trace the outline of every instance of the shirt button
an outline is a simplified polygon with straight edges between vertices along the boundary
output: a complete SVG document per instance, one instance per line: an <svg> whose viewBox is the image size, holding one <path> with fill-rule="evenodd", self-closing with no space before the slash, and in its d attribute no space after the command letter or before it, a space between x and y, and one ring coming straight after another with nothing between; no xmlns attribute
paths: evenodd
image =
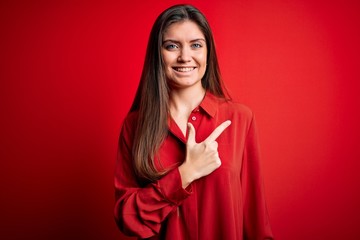
<svg viewBox="0 0 360 240"><path fill-rule="evenodd" d="M194 121L196 120L196 117L194 116L193 115L191 119Z"/></svg>

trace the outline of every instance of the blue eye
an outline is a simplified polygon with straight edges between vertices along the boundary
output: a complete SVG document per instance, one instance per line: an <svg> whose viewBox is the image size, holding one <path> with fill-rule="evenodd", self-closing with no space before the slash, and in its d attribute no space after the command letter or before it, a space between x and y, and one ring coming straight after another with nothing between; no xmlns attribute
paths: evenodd
<svg viewBox="0 0 360 240"><path fill-rule="evenodd" d="M178 48L175 44L169 44L165 46L165 49L170 50L172 50Z"/></svg>
<svg viewBox="0 0 360 240"><path fill-rule="evenodd" d="M194 48L201 48L202 46L202 45L198 43L195 43L191 46Z"/></svg>

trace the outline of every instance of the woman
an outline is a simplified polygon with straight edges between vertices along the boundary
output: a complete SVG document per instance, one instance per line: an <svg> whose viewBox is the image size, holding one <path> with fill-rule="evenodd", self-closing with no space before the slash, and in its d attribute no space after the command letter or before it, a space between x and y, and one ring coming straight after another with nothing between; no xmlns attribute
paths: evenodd
<svg viewBox="0 0 360 240"><path fill-rule="evenodd" d="M212 33L205 16L192 6L186 5L176 5L164 11L156 20L151 32L141 79L132 107L123 124L119 141L119 152L115 175L116 202L115 207L115 219L121 231L130 236L136 236L141 239L202 239L206 240L231 239L273 239L268 220L263 192L259 166L259 155L254 118L252 112L246 107L230 100L224 89L219 70Z"/></svg>

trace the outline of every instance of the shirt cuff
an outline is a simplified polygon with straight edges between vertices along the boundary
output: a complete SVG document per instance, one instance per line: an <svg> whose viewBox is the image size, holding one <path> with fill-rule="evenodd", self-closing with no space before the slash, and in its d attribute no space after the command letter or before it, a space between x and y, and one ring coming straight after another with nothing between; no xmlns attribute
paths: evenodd
<svg viewBox="0 0 360 240"><path fill-rule="evenodd" d="M178 205L192 193L192 189L191 184L185 189L183 189L182 184L181 177L178 168L176 167L168 172L168 173L159 180L158 179L157 184L160 190L164 196L164 198L173 204Z"/></svg>

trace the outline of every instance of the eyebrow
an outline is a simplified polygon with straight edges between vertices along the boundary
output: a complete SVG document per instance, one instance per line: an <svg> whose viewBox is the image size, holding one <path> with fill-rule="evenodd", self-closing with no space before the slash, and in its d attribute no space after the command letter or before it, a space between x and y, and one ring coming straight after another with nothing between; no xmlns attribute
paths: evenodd
<svg viewBox="0 0 360 240"><path fill-rule="evenodd" d="M167 42L170 42L179 43L181 42L173 39L167 39L163 41L163 44ZM190 40L190 42L203 41L205 44L206 42L206 40L202 38L198 38L196 39Z"/></svg>

